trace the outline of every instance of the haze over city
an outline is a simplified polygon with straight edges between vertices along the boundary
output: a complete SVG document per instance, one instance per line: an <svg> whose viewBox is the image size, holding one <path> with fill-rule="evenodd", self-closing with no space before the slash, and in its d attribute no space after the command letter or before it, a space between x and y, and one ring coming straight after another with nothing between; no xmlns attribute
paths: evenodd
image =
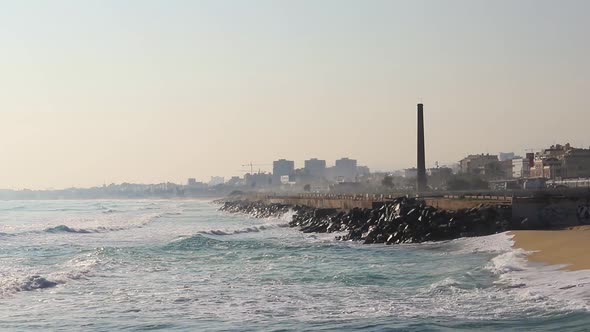
<svg viewBox="0 0 590 332"><path fill-rule="evenodd" d="M415 166L415 108L418 101L425 104L427 165L454 163L470 153L512 151L522 154L525 149L539 149L558 142L588 148L587 128L590 120L587 92L590 85L589 1L474 1L253 1L249 2L191 1L0 1L0 154L0 188L39 188L99 185L114 182L150 183L243 174L243 163L270 164L279 157L295 160L299 168L305 159L316 157L330 161L348 156L373 169L390 170Z"/></svg>

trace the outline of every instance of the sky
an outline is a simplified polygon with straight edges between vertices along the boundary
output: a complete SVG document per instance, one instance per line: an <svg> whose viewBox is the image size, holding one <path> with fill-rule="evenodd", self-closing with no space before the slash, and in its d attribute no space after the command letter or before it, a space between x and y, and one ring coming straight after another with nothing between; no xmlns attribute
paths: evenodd
<svg viewBox="0 0 590 332"><path fill-rule="evenodd" d="M154 0L0 0L0 188L59 188L127 182L143 183L184 182L190 176L206 182L210 176L242 175L250 162L264 165L254 168L269 172L273 159L288 158L303 168L303 160L315 157L328 160L328 166L341 157L351 157L374 170L395 170L416 165L416 104L423 101L425 113L427 165L455 163L468 154L537 150L559 142L589 147L590 103L587 98L590 91L589 1L501 0L409 0L405 1L351 0L214 0L208 1Z"/></svg>

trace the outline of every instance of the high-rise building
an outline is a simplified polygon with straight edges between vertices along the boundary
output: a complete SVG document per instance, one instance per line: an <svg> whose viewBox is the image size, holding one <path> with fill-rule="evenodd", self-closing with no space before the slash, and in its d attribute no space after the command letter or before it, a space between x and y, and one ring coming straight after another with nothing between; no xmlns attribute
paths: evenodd
<svg viewBox="0 0 590 332"><path fill-rule="evenodd" d="M336 160L335 165L333 169L334 176L338 181L343 182L352 182L356 180L357 170L357 160L346 158L340 158L342 159Z"/></svg>
<svg viewBox="0 0 590 332"><path fill-rule="evenodd" d="M292 176L294 173L294 161L292 161L284 159L279 159L281 160L274 161L273 164L273 175L272 179L273 184L280 184L281 182L281 178L285 176Z"/></svg>
<svg viewBox="0 0 590 332"><path fill-rule="evenodd" d="M308 160L305 161L305 164L304 169L307 174L312 177L317 179L321 178L325 176L326 168L326 161L324 160L319 160L315 158Z"/></svg>

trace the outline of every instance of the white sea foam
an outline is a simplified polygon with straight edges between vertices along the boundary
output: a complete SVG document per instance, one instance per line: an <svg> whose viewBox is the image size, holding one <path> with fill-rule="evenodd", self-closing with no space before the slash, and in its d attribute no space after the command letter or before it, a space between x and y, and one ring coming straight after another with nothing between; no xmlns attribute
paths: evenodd
<svg viewBox="0 0 590 332"><path fill-rule="evenodd" d="M265 230L277 228L282 227L288 227L288 224L269 224L267 225L253 226L239 229L231 230L225 230L215 229L206 231L202 231L198 232L199 234L218 235L222 236L225 235L231 235L249 233L257 233Z"/></svg>
<svg viewBox="0 0 590 332"><path fill-rule="evenodd" d="M572 310L581 309L590 310L590 270L570 271L560 270L566 265L547 265L531 263L526 259L527 253L521 249L513 249L492 259L486 268L499 276L498 285L507 285L511 287L515 287L522 297L526 296L555 301L562 303L563 307Z"/></svg>
<svg viewBox="0 0 590 332"><path fill-rule="evenodd" d="M242 228L234 229L212 229L198 232L198 234L216 235L220 236L241 234L250 233L260 233L258 232L279 228L284 228L289 227L289 223L296 212L291 209L290 210L278 217L258 218L253 217L246 215L248 219L253 220L257 222L261 222L264 224L251 225Z"/></svg>
<svg viewBox="0 0 590 332"><path fill-rule="evenodd" d="M75 280L83 279L90 275L100 262L100 253L103 249L98 249L91 253L78 256L61 264L54 266L54 271L49 272L23 268L20 264L16 266L5 266L5 271L0 274L0 298L24 291L31 291L48 288L52 288L70 281Z"/></svg>
<svg viewBox="0 0 590 332"><path fill-rule="evenodd" d="M55 216L49 216L39 213L35 214L18 216L12 223L0 224L0 233L10 235L12 235L41 232L52 233L103 233L144 227L153 222L163 217L180 215L183 213L183 209L177 205L169 204L148 210L137 210L121 211L104 213L104 212L67 213L67 212L60 213ZM111 208L104 211L114 211ZM101 205L101 210L106 209Z"/></svg>
<svg viewBox="0 0 590 332"><path fill-rule="evenodd" d="M560 270L566 265L548 265L530 262L527 258L528 251L514 247L513 235L509 233L501 233L490 236L456 240L463 245L459 252L463 253L472 252L491 252L499 254L489 261L485 268L489 271L498 276L497 286L510 289L522 298L536 299L542 302L559 302L564 309L577 310L581 309L590 310L590 270L572 271Z"/></svg>
<svg viewBox="0 0 590 332"><path fill-rule="evenodd" d="M502 253L513 250L512 249L514 242L512 239L513 235L505 232L487 236L462 238L451 241L448 244L457 244L456 253L477 253L481 252Z"/></svg>

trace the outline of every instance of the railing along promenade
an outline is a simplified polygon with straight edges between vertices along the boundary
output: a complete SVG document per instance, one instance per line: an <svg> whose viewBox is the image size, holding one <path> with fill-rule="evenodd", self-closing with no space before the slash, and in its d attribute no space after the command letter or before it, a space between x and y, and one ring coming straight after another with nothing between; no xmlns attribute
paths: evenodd
<svg viewBox="0 0 590 332"><path fill-rule="evenodd" d="M369 208L375 203L390 201L400 196L418 197L425 200L427 204L443 209L453 210L476 207L482 204L488 205L503 204L513 204L517 202L529 202L533 199L545 201L562 198L575 199L581 198L590 199L590 188L547 188L534 190L472 191L438 192L431 192L418 195L412 192L339 194L331 193L250 193L245 196L247 200L259 200L277 203L331 208L348 209L356 207Z"/></svg>

